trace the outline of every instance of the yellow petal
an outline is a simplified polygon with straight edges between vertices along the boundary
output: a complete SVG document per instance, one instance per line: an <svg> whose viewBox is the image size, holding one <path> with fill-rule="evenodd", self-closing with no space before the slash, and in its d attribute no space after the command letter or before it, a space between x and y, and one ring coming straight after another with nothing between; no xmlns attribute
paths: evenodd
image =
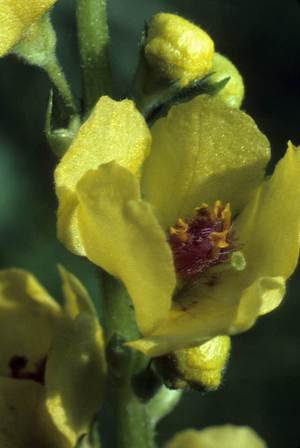
<svg viewBox="0 0 300 448"><path fill-rule="evenodd" d="M96 169L99 165L114 160L134 173L138 175L141 166L150 149L151 136L142 116L135 108L134 104L131 100L115 101L107 97L101 97L87 121L82 125L74 141L56 168L55 175L56 191L59 199L58 220L58 236L71 251L84 255L78 228L75 189L78 182L89 170Z"/></svg>
<svg viewBox="0 0 300 448"><path fill-rule="evenodd" d="M11 372L9 364L14 356L25 357L27 362L26 367L26 372L35 372L40 362L45 358L52 340L54 330L61 315L60 307L54 301L47 292L38 282L35 277L25 271L18 269L9 269L0 271L0 343L1 350L0 369L0 375L10 376Z"/></svg>
<svg viewBox="0 0 300 448"><path fill-rule="evenodd" d="M294 271L299 258L300 210L300 185L299 181L300 175L300 151L290 143L286 154L277 165L274 174L258 190L250 202L237 220L235 225L237 237L242 245L247 264L247 268L242 273L241 280L248 286L257 281L263 293L260 314L268 312L278 306L285 292L284 282Z"/></svg>
<svg viewBox="0 0 300 448"><path fill-rule="evenodd" d="M35 447L42 448L71 448L71 446L62 434L55 428L45 405L45 388L41 385L32 381L24 380L16 380L9 378L0 377L0 444L1 448L31 448Z"/></svg>
<svg viewBox="0 0 300 448"><path fill-rule="evenodd" d="M63 187L60 187L58 195L59 199L57 219L57 236L60 241L64 243L67 248L76 254L84 256L85 254L80 235L78 227L78 200L77 195L73 192Z"/></svg>
<svg viewBox="0 0 300 448"><path fill-rule="evenodd" d="M29 27L37 21L57 0L28 0L24 1L16 0L0 0L0 56L5 55L25 34Z"/></svg>
<svg viewBox="0 0 300 448"><path fill-rule="evenodd" d="M59 272L62 280L62 284L63 292L65 300L64 309L66 313L70 318L75 319L80 312L85 312L90 314L96 316L96 310L90 297L87 291L78 278L64 268L60 264L59 268Z"/></svg>
<svg viewBox="0 0 300 448"><path fill-rule="evenodd" d="M134 304L137 322L140 329L143 333L147 333L160 324L166 318L171 302L171 297L175 284L175 277L171 252L164 233L160 227L149 205L140 199L139 185L137 178L127 170L114 163L110 163L101 166L95 171L90 171L78 185L78 193L80 204L78 213L81 236L87 256L93 262L121 280L125 285Z"/></svg>
<svg viewBox="0 0 300 448"><path fill-rule="evenodd" d="M47 408L57 428L69 441L73 447L78 437L87 432L92 421L101 404L106 372L106 364L104 354L104 343L101 329L96 318L87 313L80 313L75 320L66 319L61 325L55 336L46 367L46 375L45 380Z"/></svg>
<svg viewBox="0 0 300 448"><path fill-rule="evenodd" d="M247 264L245 269L241 272L230 270L219 272L216 284L211 286L200 283L183 294L178 303L171 312L167 323L145 340L135 341L130 345L154 356L181 348L185 345L195 345L219 334L234 334L248 329L254 324L258 316L271 311L279 305L285 293L285 281L295 269L299 255L300 207L299 201L300 191L300 152L290 144L286 155L278 164L272 177L261 185L235 223L236 243L241 245Z"/></svg>
<svg viewBox="0 0 300 448"><path fill-rule="evenodd" d="M249 427L229 425L210 427L200 431L190 429L180 432L174 436L172 440L168 442L165 448L267 448L265 442Z"/></svg>
<svg viewBox="0 0 300 448"><path fill-rule="evenodd" d="M258 315L261 304L261 300L258 296L254 298L246 294L242 294L242 289L236 288L236 275L225 275L225 280L221 277L217 285L213 286L199 283L194 285L182 293L173 305L166 322L150 335L142 339L130 342L128 345L141 351L150 356L158 356L188 347L193 347L201 344L216 336L234 333L245 330L251 326L255 321Z"/></svg>
<svg viewBox="0 0 300 448"><path fill-rule="evenodd" d="M264 175L264 168L269 158L269 144L266 138L257 128L253 120L243 112L228 107L220 100L202 95L187 103L172 107L167 117L162 118L156 122L152 129L153 144L150 156L146 161L143 179L143 191L147 200L155 207L159 220L165 228L173 225L178 217L188 217L195 206L199 206L203 202L212 203L217 199L231 203L233 211L237 210L248 200L250 192L258 185Z"/></svg>

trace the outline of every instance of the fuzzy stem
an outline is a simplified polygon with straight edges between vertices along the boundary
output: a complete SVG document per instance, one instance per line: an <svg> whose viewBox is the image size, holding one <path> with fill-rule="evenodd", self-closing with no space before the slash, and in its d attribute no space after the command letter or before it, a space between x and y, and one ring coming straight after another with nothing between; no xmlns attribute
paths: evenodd
<svg viewBox="0 0 300 448"><path fill-rule="evenodd" d="M106 0L77 0L77 21L79 45L83 77L84 100L86 113L93 107L100 96L106 94L111 94L111 69L109 57L109 33L106 12Z"/></svg>
<svg viewBox="0 0 300 448"><path fill-rule="evenodd" d="M57 90L63 101L67 111L68 111L69 116L73 116L77 113L75 104L72 93L63 71L56 57L49 59L43 68L47 73L51 81Z"/></svg>
<svg viewBox="0 0 300 448"><path fill-rule="evenodd" d="M153 426L146 405L139 401L134 392L132 386L132 378L136 373L141 371L149 361L145 356L124 346L124 341L138 337L138 333L134 319L133 309L125 289L117 280L106 274L103 274L103 284L107 341L119 341L111 344L108 353L108 361L110 368L110 375L114 392L114 407L116 423L115 428L116 428L117 448L155 448Z"/></svg>

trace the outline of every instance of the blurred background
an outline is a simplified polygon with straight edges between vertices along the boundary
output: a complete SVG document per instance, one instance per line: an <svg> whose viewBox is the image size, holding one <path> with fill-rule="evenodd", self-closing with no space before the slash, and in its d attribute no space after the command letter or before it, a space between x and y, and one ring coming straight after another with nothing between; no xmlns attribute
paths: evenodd
<svg viewBox="0 0 300 448"><path fill-rule="evenodd" d="M109 16L112 38L111 49L116 97L120 97L125 94L136 64L139 38L145 22L155 13L161 11L175 12L201 25L214 39L217 51L226 55L235 63L243 75L246 87L246 97L243 107L256 121L261 130L269 137L273 150L273 164L283 155L288 139L300 145L300 103L300 3L296 0L201 0L108 0ZM56 160L48 148L43 133L44 119L50 86L46 75L38 69L26 66L11 56L0 61L0 256L1 268L16 266L32 271L56 298L61 298L60 285L55 264L61 263L74 272L87 286L96 301L98 294L93 267L83 260L69 254L55 238L55 221L56 201L53 189L52 175ZM252 426L267 442L270 448L297 448L300 444L300 322L300 271L289 281L287 296L278 310L260 320L252 330L233 339L232 353L222 387L218 391L203 395L197 392L187 392L176 410L159 424L159 440L164 441L176 431L191 427L198 428L227 422ZM58 51L61 62L77 96L80 92L79 61L77 48L74 0L60 0L54 8L53 19L58 35ZM110 409L102 415L102 426L110 424ZM282 215L282 225L290 218ZM112 447L108 438L105 446ZM278 258L282 249L278 246Z"/></svg>

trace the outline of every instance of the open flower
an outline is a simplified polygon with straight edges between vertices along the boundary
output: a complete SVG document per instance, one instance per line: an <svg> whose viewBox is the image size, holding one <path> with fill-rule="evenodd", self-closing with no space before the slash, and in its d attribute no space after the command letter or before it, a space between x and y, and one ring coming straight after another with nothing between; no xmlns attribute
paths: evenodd
<svg viewBox="0 0 300 448"><path fill-rule="evenodd" d="M266 444L252 429L248 427L229 425L225 425L221 426L211 427L199 431L190 429L183 431L177 434L167 443L166 448L234 448L266 448Z"/></svg>
<svg viewBox="0 0 300 448"><path fill-rule="evenodd" d="M59 200L58 221L58 236L73 253L86 256L93 262L121 280L126 287L134 305L137 323L144 338L130 344L152 357L202 343L218 335L233 334L249 329L259 316L272 310L280 304L285 292L285 282L295 269L299 252L300 207L299 202L300 152L290 143L286 154L278 164L272 177L264 179L264 171L270 155L268 140L258 129L253 120L240 110L227 107L219 99L202 95L189 102L173 107L167 116L160 119L155 123L150 132L131 101L116 102L106 97L100 99L89 119L83 124L73 143L59 164L55 173L56 189Z"/></svg>
<svg viewBox="0 0 300 448"><path fill-rule="evenodd" d="M16 0L0 0L0 56L3 56L7 53L20 41L30 33L30 28L35 26L40 19L57 0L28 0L24 1Z"/></svg>
<svg viewBox="0 0 300 448"><path fill-rule="evenodd" d="M0 271L0 354L0 445L9 448L37 447L42 448L74 448L77 438L87 432L94 416L99 407L106 368L103 352L103 344L102 333L97 320L93 306L85 289L74 276L61 268L60 272L62 277L65 302L63 307L59 306L31 274L19 269L9 269Z"/></svg>

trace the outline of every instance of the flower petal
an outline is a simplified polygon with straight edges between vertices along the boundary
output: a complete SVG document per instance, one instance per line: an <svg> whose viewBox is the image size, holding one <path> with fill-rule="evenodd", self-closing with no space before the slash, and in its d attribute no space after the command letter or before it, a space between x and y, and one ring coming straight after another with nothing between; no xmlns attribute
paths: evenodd
<svg viewBox="0 0 300 448"><path fill-rule="evenodd" d="M258 190L235 223L236 234L243 247L243 252L247 262L247 268L242 272L241 280L248 285L258 281L262 292L260 315L268 312L278 306L285 292L284 281L289 278L295 269L299 258L300 210L300 185L299 181L300 175L300 150L289 143L286 154L277 165L274 174Z"/></svg>
<svg viewBox="0 0 300 448"><path fill-rule="evenodd" d="M66 270L63 266L59 265L59 272L62 280L62 284L63 292L65 300L64 308L66 315L73 319L75 319L80 312L85 312L90 314L93 316L97 316L96 310L92 301L86 289L85 288L76 276Z"/></svg>
<svg viewBox="0 0 300 448"><path fill-rule="evenodd" d="M74 193L78 181L91 169L96 169L99 165L114 160L132 172L138 175L141 166L150 149L151 136L142 116L136 109L133 102L129 100L115 101L107 97L101 97L87 120L81 127L74 141L56 168L55 175L56 191L59 199L58 220L58 237L69 249L78 254L84 255L78 228L77 213L77 199Z"/></svg>
<svg viewBox="0 0 300 448"><path fill-rule="evenodd" d="M151 153L145 164L143 179L143 191L147 200L154 206L160 222L166 228L174 224L178 217L189 217L194 207L198 206L203 202L212 203L219 199L225 202L230 202L234 211L238 210L247 200L251 191L260 183L264 174L264 168L269 158L269 143L265 136L260 132L252 119L246 113L227 107L221 100L201 95L189 102L173 107L167 117L162 118L156 122L152 129L153 143Z"/></svg>
<svg viewBox="0 0 300 448"><path fill-rule="evenodd" d="M245 330L251 326L255 321L258 315L261 303L260 298L256 298L250 297L246 294L241 294L241 290L235 290L236 282L235 276L230 276L224 281L220 280L216 286L210 286L203 284L198 284L194 285L184 292L176 300L169 314L167 321L151 334L142 339L130 342L128 345L143 352L149 356L158 356L178 350L199 345L217 336L234 333Z"/></svg>
<svg viewBox="0 0 300 448"><path fill-rule="evenodd" d="M30 447L49 448L53 447L60 448L72 448L64 436L57 431L51 419L45 406L45 391L44 387L37 383L27 380L18 380L0 377L0 446L3 448L19 448Z"/></svg>
<svg viewBox="0 0 300 448"><path fill-rule="evenodd" d="M36 371L38 364L45 358L52 340L54 330L57 323L61 316L61 311L59 306L50 296L47 292L32 275L20 269L7 269L0 272L0 345L1 349L0 368L0 375L7 376L11 376L11 369L9 365L13 357L20 357L25 358L26 366L26 371L32 372Z"/></svg>
<svg viewBox="0 0 300 448"><path fill-rule="evenodd" d="M246 269L241 272L230 270L219 273L216 285L199 284L181 295L179 304L173 307L167 323L145 340L135 341L130 345L153 356L186 346L200 343L216 335L233 334L246 330L254 324L258 316L271 311L279 305L285 293L285 281L294 271L299 257L300 207L299 199L300 195L300 151L290 144L287 153L278 164L272 177L261 185L249 203L235 222L235 231L247 263Z"/></svg>
<svg viewBox="0 0 300 448"><path fill-rule="evenodd" d="M100 406L105 382L106 368L102 331L96 318L87 313L80 313L75 320L65 318L55 336L47 364L45 384L46 390L46 402L47 408L57 428L69 441L72 447L81 435L87 432L94 416Z"/></svg>
<svg viewBox="0 0 300 448"><path fill-rule="evenodd" d="M57 1L55 0L26 0L26 2L21 2L17 0L0 0L0 56L5 55L22 37L30 26L34 23Z"/></svg>
<svg viewBox="0 0 300 448"><path fill-rule="evenodd" d="M225 425L221 426L210 427L199 431L191 429L180 432L173 437L172 440L168 442L165 448L234 448L267 448L265 443L251 428L243 426Z"/></svg>
<svg viewBox="0 0 300 448"><path fill-rule="evenodd" d="M78 214L81 236L87 256L94 263L120 279L125 285L133 301L139 328L143 333L147 333L160 324L167 316L171 303L171 296L176 283L171 251L165 236L156 219L149 204L141 200L138 181L129 171L115 163L109 163L99 167L97 171L89 171L79 184L77 191L80 203Z"/></svg>

